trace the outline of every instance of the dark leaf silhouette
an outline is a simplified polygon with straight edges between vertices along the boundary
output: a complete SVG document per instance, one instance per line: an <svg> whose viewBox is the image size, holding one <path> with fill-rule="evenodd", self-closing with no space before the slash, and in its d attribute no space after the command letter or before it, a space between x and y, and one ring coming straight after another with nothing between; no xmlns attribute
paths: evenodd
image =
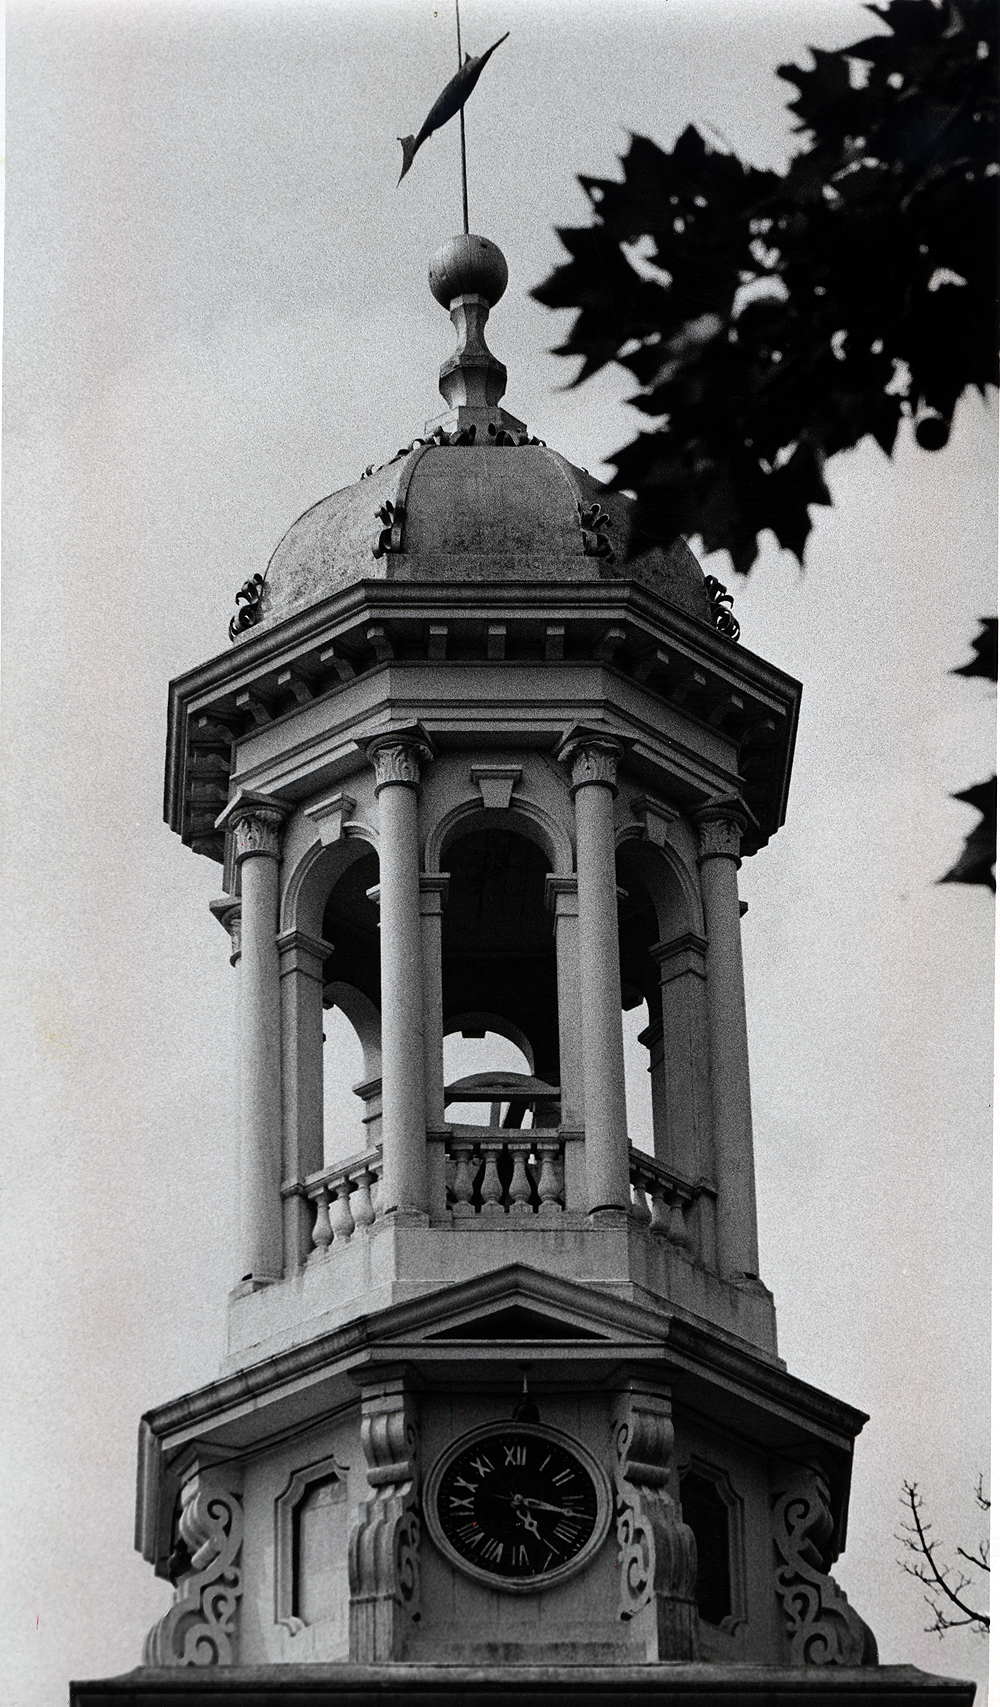
<svg viewBox="0 0 1000 1707"><path fill-rule="evenodd" d="M593 223L558 232L570 258L533 292L539 302L577 315L559 353L578 358L577 384L612 362L626 369L638 387L631 400L645 428L612 458L613 486L636 493L631 554L682 534L729 553L736 571L749 572L767 530L802 562L816 506L831 503L824 472L827 459L870 437L891 457L903 422L921 448L932 453L947 444L957 401L971 387L982 393L997 382L997 247L1000 201L997 123L998 10L992 0L888 0L865 8L879 20L880 31L833 53L811 48L812 66L781 65L802 145L783 174L758 169L713 148L690 126L669 150L633 135L618 179L581 177ZM945 881L994 885L995 780L956 796L984 814ZM975 641L976 661L956 673L986 674L978 658L996 660L996 621Z"/></svg>
<svg viewBox="0 0 1000 1707"><path fill-rule="evenodd" d="M812 67L780 66L803 143L784 174L760 170L715 150L690 126L669 151L635 135L622 161L621 179L582 177L594 223L558 233L570 257L533 294L550 307L577 311L560 353L579 358L578 383L611 362L626 368L639 388L630 401L654 426L616 454L613 484L638 496L634 550L679 532L700 537L706 549L726 549L738 571L750 570L765 529L801 560L811 527L810 507L827 503L825 460L870 436L891 456L904 418L924 450L947 443L956 402L969 386L983 392L996 381L998 170L996 138L997 11L993 0L890 0L869 7L885 30L833 53L812 49Z"/></svg>

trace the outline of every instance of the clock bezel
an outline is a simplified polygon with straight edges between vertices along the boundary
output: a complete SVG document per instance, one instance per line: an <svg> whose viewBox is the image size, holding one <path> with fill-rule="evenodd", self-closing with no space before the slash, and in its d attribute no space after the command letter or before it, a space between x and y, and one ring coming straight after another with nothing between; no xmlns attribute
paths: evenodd
<svg viewBox="0 0 1000 1707"><path fill-rule="evenodd" d="M448 1445L437 1459L426 1481L423 1497L424 1516L431 1539L447 1560L478 1583L509 1593L525 1594L560 1584L587 1566L604 1543L611 1525L613 1503L610 1482L607 1474L589 1449L573 1437L546 1424L510 1421L483 1424L469 1431ZM458 1551L448 1538L439 1519L437 1505L442 1481L454 1460L471 1447L484 1441L512 1435L526 1435L551 1442L572 1456L581 1466L592 1482L597 1500L597 1513L592 1533L579 1552L559 1566L529 1577L509 1578L475 1564Z"/></svg>

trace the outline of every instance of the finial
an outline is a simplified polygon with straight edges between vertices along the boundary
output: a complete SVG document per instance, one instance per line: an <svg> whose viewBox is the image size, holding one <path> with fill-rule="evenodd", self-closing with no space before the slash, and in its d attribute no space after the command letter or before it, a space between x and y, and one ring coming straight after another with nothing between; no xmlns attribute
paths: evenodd
<svg viewBox="0 0 1000 1707"><path fill-rule="evenodd" d="M448 309L458 337L458 349L440 368L439 387L457 426L476 425L483 440L489 427L523 431L523 425L497 406L506 389L507 369L487 348L484 332L490 309L500 300L508 283L508 267L501 251L493 242L476 235L463 234L453 237L434 254L429 267L429 285L436 300Z"/></svg>

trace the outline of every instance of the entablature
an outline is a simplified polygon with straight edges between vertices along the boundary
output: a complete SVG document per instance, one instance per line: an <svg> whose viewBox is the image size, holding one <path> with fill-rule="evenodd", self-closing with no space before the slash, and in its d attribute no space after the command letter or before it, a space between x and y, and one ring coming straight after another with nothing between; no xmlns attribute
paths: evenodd
<svg viewBox="0 0 1000 1707"><path fill-rule="evenodd" d="M375 672L392 669L391 707L382 711L382 725L410 704L425 718L430 703L455 723L454 733L478 735L486 718L496 739L543 745L583 713L593 722L609 695L626 721L619 731L634 740L633 764L668 740L675 761L687 751L718 766L717 782L737 783L759 827L747 836L744 853L756 851L783 822L801 691L795 680L634 582L533 584L495 586L362 583L252 638L171 683L165 795L165 819L194 850L222 860L225 840L215 825L237 772L242 786L261 786L257 755L282 752L284 767L267 784L293 799L339 774L335 757L325 778L316 779L310 742L344 740L359 716L379 722Z"/></svg>

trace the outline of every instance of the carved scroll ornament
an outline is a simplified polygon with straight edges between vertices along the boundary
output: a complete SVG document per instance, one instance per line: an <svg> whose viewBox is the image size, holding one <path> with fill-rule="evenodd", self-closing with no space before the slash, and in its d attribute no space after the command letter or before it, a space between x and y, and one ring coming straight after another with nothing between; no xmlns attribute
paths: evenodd
<svg viewBox="0 0 1000 1707"><path fill-rule="evenodd" d="M580 523L584 555L593 556L614 562L614 551L606 531L610 523L610 518L598 502L585 509L581 503L577 505Z"/></svg>
<svg viewBox="0 0 1000 1707"><path fill-rule="evenodd" d="M696 1550L693 1533L682 1520L678 1505L668 1491L672 1473L674 1434L668 1401L663 1396L632 1393L624 1396L615 1417L615 1521L619 1549L620 1617L626 1621L646 1613L648 1659L693 1659L697 1653Z"/></svg>
<svg viewBox="0 0 1000 1707"><path fill-rule="evenodd" d="M364 1663L402 1659L408 1627L420 1617L419 1543L421 1530L418 1501L417 1432L410 1397L401 1393L366 1402L361 1428L361 1440L367 1464L367 1478L374 1494L359 1506L349 1539L348 1568L350 1591L350 1653L352 1660Z"/></svg>
<svg viewBox="0 0 1000 1707"><path fill-rule="evenodd" d="M372 555L376 560L390 553L399 553L402 549L402 530L404 518L404 507L402 503L395 504L390 500L386 500L375 513L376 519L383 523L372 549Z"/></svg>
<svg viewBox="0 0 1000 1707"><path fill-rule="evenodd" d="M878 1664L878 1654L874 1634L851 1606L845 1594L828 1572L833 1524L828 1486L821 1471L803 1467L775 1498L773 1536L780 1561L774 1582L785 1616L793 1664L853 1666Z"/></svg>
<svg viewBox="0 0 1000 1707"><path fill-rule="evenodd" d="M243 1538L243 1515L238 1496L221 1485L211 1471L194 1475L181 1489L180 1540L174 1555L183 1569L176 1582L174 1603L147 1635L143 1655L143 1664L155 1666L208 1666L233 1664L233 1641L236 1615L242 1590L241 1572L237 1563Z"/></svg>
<svg viewBox="0 0 1000 1707"><path fill-rule="evenodd" d="M261 619L264 584L264 577L260 573L256 573L240 587L235 596L236 603L243 606L230 621L228 631L230 641L235 641L251 627L259 623Z"/></svg>

